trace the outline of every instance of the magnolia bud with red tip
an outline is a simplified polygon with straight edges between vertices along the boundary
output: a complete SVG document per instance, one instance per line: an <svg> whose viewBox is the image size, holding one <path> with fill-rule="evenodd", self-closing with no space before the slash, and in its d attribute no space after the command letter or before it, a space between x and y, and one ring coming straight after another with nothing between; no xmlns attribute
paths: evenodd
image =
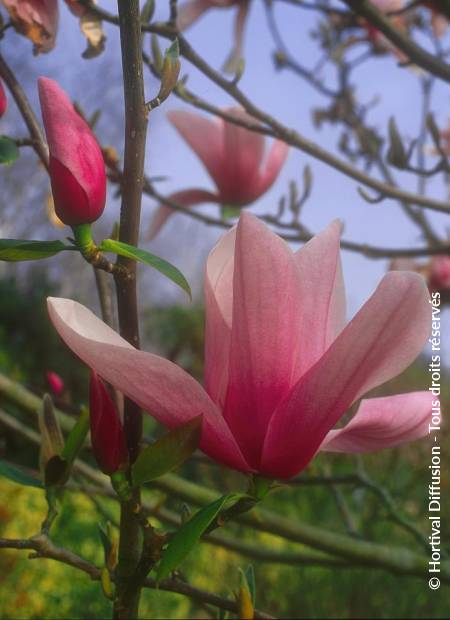
<svg viewBox="0 0 450 620"><path fill-rule="evenodd" d="M128 462L128 456L125 436L122 424L115 406L105 386L96 373L92 372L90 383L90 417L91 439L94 456L101 470L108 475L112 475Z"/></svg>
<svg viewBox="0 0 450 620"><path fill-rule="evenodd" d="M59 397L63 394L65 389L65 385L63 380L56 372L52 371L47 371L46 376L47 383L50 390L54 396Z"/></svg>
<svg viewBox="0 0 450 620"><path fill-rule="evenodd" d="M66 225L74 226L94 222L100 217L105 207L106 195L106 175L102 152L90 127L78 113L67 96L57 83L50 79L41 77L38 82L39 86L39 94L43 120L50 152L49 170L56 214Z"/></svg>
<svg viewBox="0 0 450 620"><path fill-rule="evenodd" d="M0 79L0 118L4 115L7 109L8 105L8 100L2 83Z"/></svg>

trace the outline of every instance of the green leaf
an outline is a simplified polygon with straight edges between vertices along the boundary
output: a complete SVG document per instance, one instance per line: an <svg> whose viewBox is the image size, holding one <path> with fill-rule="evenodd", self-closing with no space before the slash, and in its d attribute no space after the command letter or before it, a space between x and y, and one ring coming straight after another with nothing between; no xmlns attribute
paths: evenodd
<svg viewBox="0 0 450 620"><path fill-rule="evenodd" d="M52 241L21 240L13 239L0 239L0 260L13 262L16 261L37 260L47 258L57 254L62 251L67 250L75 250L74 246L69 246L58 240Z"/></svg>
<svg viewBox="0 0 450 620"><path fill-rule="evenodd" d="M84 406L81 411L80 415L71 430L65 442L64 448L61 453L61 457L65 459L69 466L73 463L83 445L89 430L90 419L89 418L89 410Z"/></svg>
<svg viewBox="0 0 450 620"><path fill-rule="evenodd" d="M0 475L12 481L24 486L28 486L38 488L43 488L41 481L26 473L20 469L13 465L2 460L0 460Z"/></svg>
<svg viewBox="0 0 450 620"><path fill-rule="evenodd" d="M190 457L199 444L201 433L202 416L198 416L171 431L159 439L151 445L147 446L140 454L132 467L132 477L133 483L137 486L155 479L178 467Z"/></svg>
<svg viewBox="0 0 450 620"><path fill-rule="evenodd" d="M174 266L163 259L144 250L140 249L128 244L110 239L105 239L101 244L99 250L106 252L111 252L124 257L149 265L160 272L179 286L191 296L191 291L188 282L180 271Z"/></svg>
<svg viewBox="0 0 450 620"><path fill-rule="evenodd" d="M18 158L20 154L19 149L16 144L15 141L5 136L0 136L0 165L9 165L15 162Z"/></svg>
<svg viewBox="0 0 450 620"><path fill-rule="evenodd" d="M103 548L104 552L105 564L107 563L112 548L112 544L110 538L108 530L109 530L109 524L104 525L98 522L98 530L100 538Z"/></svg>
<svg viewBox="0 0 450 620"><path fill-rule="evenodd" d="M242 494L228 494L199 510L188 522L181 526L170 541L164 553L159 565L156 578L158 582L167 577L172 571L176 569L193 548L208 528L223 510L225 510L240 500L243 496Z"/></svg>
<svg viewBox="0 0 450 620"><path fill-rule="evenodd" d="M252 604L255 605L256 603L256 591L255 576L253 564L249 564L245 570L244 573L246 580L251 596Z"/></svg>
<svg viewBox="0 0 450 620"><path fill-rule="evenodd" d="M152 19L155 7L155 1L153 0L147 0L144 5L144 6L141 11L141 16L140 16L142 24L149 24Z"/></svg>

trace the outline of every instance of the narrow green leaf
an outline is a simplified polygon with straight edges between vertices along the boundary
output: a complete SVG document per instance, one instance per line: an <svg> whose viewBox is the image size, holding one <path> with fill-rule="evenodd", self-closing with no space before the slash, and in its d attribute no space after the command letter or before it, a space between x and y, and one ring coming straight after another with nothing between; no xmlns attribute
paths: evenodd
<svg viewBox="0 0 450 620"><path fill-rule="evenodd" d="M128 244L110 239L105 239L100 246L100 250L106 252L111 252L124 257L149 265L160 272L179 286L191 296L191 291L188 283L183 274L174 266L163 259L144 250L140 249Z"/></svg>
<svg viewBox="0 0 450 620"><path fill-rule="evenodd" d="M247 583L251 596L252 604L255 605L256 603L256 588L254 568L252 564L249 564L245 570L244 573Z"/></svg>
<svg viewBox="0 0 450 620"><path fill-rule="evenodd" d="M112 546L109 535L107 529L109 524L104 525L98 522L98 530L100 538L103 548L104 552L105 566L107 562L111 552Z"/></svg>
<svg viewBox="0 0 450 620"><path fill-rule="evenodd" d="M132 467L132 477L133 483L137 486L155 479L178 467L190 457L199 444L201 433L202 416L199 416L178 427L166 434L151 445L147 446L140 454Z"/></svg>
<svg viewBox="0 0 450 620"><path fill-rule="evenodd" d="M13 163L19 158L20 152L14 140L6 136L0 136L0 165L9 165Z"/></svg>
<svg viewBox="0 0 450 620"><path fill-rule="evenodd" d="M220 513L236 503L242 496L242 494L228 494L201 509L186 523L179 528L169 543L164 553L159 565L156 578L158 582L167 577L172 571L176 569L193 548L214 520L218 517Z"/></svg>
<svg viewBox="0 0 450 620"><path fill-rule="evenodd" d="M87 408L83 407L79 416L68 436L61 454L62 458L66 460L69 465L74 461L83 445L89 429L89 411Z"/></svg>
<svg viewBox="0 0 450 620"><path fill-rule="evenodd" d="M155 5L155 4L154 0L147 0L144 5L141 11L141 22L144 24L149 24L152 19L154 13Z"/></svg>
<svg viewBox="0 0 450 620"><path fill-rule="evenodd" d="M0 475L12 481L24 486L28 486L38 488L43 488L41 481L26 473L17 467L0 459Z"/></svg>
<svg viewBox="0 0 450 620"><path fill-rule="evenodd" d="M11 239L0 239L0 260L13 262L18 261L37 260L47 258L57 254L62 251L67 250L75 250L74 246L69 246L58 240L52 241L21 240Z"/></svg>

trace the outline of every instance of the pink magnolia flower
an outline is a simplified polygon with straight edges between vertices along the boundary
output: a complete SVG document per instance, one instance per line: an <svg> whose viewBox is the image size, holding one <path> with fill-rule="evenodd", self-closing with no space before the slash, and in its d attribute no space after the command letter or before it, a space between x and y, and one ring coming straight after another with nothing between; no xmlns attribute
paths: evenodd
<svg viewBox="0 0 450 620"><path fill-rule="evenodd" d="M57 0L1 0L8 12L16 30L31 40L34 44L34 49L35 53L44 52L48 52L54 47L56 38L59 18L58 5Z"/></svg>
<svg viewBox="0 0 450 620"><path fill-rule="evenodd" d="M336 221L297 252L293 252L285 242L251 214L242 213L238 225L224 236L208 257L205 282L206 322L205 383L203 387L178 366L158 356L135 349L83 306L71 300L53 298L48 301L51 320L66 344L88 365L167 427L173 428L198 415L204 415L200 448L212 458L235 469L281 479L289 478L301 471L319 450L358 452L376 450L421 437L427 433L433 397L429 392L417 392L361 401L358 412L346 426L332 430L349 408L369 391L402 372L419 354L429 335L431 315L428 293L423 278L414 273L391 272L386 275L372 296L345 327L345 296L339 257L340 224Z"/></svg>
<svg viewBox="0 0 450 620"><path fill-rule="evenodd" d="M429 1L424 2L420 3L425 7L429 9L431 13L431 26L434 36L439 38L444 35L448 28L449 24L448 18L444 13L439 10L441 9L435 5L440 3Z"/></svg>
<svg viewBox="0 0 450 620"><path fill-rule="evenodd" d="M250 4L250 0L189 0L178 8L177 26L181 32L186 29L202 15L207 11L213 8L227 8L237 5L238 8L236 16L233 48L225 64L224 69L228 72L235 73L242 55L243 40L246 21Z"/></svg>
<svg viewBox="0 0 450 620"><path fill-rule="evenodd" d="M432 258L430 267L429 284L431 289L435 291L450 290L450 257L445 255L439 255Z"/></svg>
<svg viewBox="0 0 450 620"><path fill-rule="evenodd" d="M8 101L7 96L2 82L0 79L0 117L1 119L6 112L8 107Z"/></svg>
<svg viewBox="0 0 450 620"><path fill-rule="evenodd" d="M430 292L440 292L442 302L446 302L450 301L450 257L445 255L437 255L432 257L426 262L422 263L418 263L411 259L396 259L391 262L390 269L393 270L414 271L422 275L425 279L428 285Z"/></svg>
<svg viewBox="0 0 450 620"><path fill-rule="evenodd" d="M376 28L364 19L363 25L367 31L369 37L375 48L382 52L393 52L397 57L400 62L406 62L407 58L404 53L397 49L393 43L388 39ZM393 12L401 10L405 4L404 0L372 0L372 3L382 12L387 14ZM400 14L391 16L390 20L397 29L406 33L408 32L408 21L404 14Z"/></svg>
<svg viewBox="0 0 450 620"><path fill-rule="evenodd" d="M95 458L101 470L109 476L114 473L128 462L128 456L124 431L117 411L103 383L96 373L92 371L90 382L90 424L92 447Z"/></svg>
<svg viewBox="0 0 450 620"><path fill-rule="evenodd" d="M223 205L241 207L253 203L270 188L277 178L288 154L288 144L275 139L264 163L265 139L262 135L237 126L222 119L209 120L202 116L191 112L179 111L170 111L168 115L169 120L200 159L216 185L218 191L214 192L196 188L180 191L168 197L170 201L187 208L204 203L217 203ZM149 233L149 239L154 238L174 211L168 205L161 205L153 219ZM255 122L249 115L239 108L232 108L227 111L234 116L245 120Z"/></svg>
<svg viewBox="0 0 450 620"><path fill-rule="evenodd" d="M52 371L46 371L46 379L50 390L54 396L59 397L63 394L65 389L65 385L63 379L56 372Z"/></svg>
<svg viewBox="0 0 450 620"><path fill-rule="evenodd" d="M39 94L44 124L50 151L50 176L56 214L62 222L71 226L93 222L98 219L104 210L106 198L106 177L104 161L101 150L92 131L83 118L78 114L70 100L56 82L47 78L39 78Z"/></svg>
<svg viewBox="0 0 450 620"><path fill-rule="evenodd" d="M448 155L450 155L450 120L449 120L446 127L440 131L441 145L444 152Z"/></svg>

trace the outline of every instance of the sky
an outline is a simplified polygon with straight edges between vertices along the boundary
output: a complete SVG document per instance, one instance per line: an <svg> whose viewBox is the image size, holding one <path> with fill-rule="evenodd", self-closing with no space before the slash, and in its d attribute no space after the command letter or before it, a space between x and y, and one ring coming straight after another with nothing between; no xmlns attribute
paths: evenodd
<svg viewBox="0 0 450 620"><path fill-rule="evenodd" d="M123 113L119 38L116 27L105 24L107 39L106 51L97 59L87 61L80 57L85 45L75 18L61 1L61 17L56 49L49 54L32 57L29 41L10 31L0 44L2 52L24 83L27 93L37 110L36 78L41 74L54 78L89 114L100 107L103 111L97 126L98 135L103 144L113 144L122 155ZM300 187L304 165L309 164L314 179L311 197L304 208L303 222L317 233L336 217L343 220L345 239L381 246L406 247L423 245L417 230L405 217L396 203L390 200L370 206L359 195L354 181L299 151L291 149L288 160L274 186L250 209L254 214L276 212L279 197L286 193L290 180L297 180ZM326 127L318 131L312 123L312 109L329 105L327 101L304 82L287 71L276 72L271 56L275 48L268 29L262 0L253 0L245 37L245 71L239 86L259 106L323 147L335 153L338 134L334 128ZM402 133L411 138L417 135L420 121L420 76L409 68L400 68L391 55L363 64L355 75L356 95L361 102L377 102L370 114L370 121L384 133L390 116L394 116ZM167 121L166 112L171 109L187 109L187 105L172 96L165 104L151 113L147 145L146 171L148 175L168 177L158 188L162 193L192 187L213 188L212 183L200 162ZM184 272L193 286L195 297L201 300L202 274L207 253L223 231L206 226L182 215L175 215L153 243L142 241L142 246L170 260ZM186 33L190 44L215 67L220 68L230 49L235 9L209 11ZM276 7L277 22L292 53L304 66L313 67L318 60L319 51L310 34L317 18L314 12L302 11L280 3ZM348 294L349 317L356 311L372 292L387 269L387 260L373 261L349 252L343 252L344 275ZM25 203L20 210L22 218L44 238L66 233L51 229L46 219L43 197L48 190L48 183L42 170L36 167L32 153L24 154L21 170L32 167L26 177L34 181L21 187ZM141 270L141 298L156 303L187 303L182 293L151 270ZM181 73L189 76L189 88L217 106L229 107L233 101L183 60ZM437 84L432 108L440 125L445 126L449 116L449 92L445 85ZM106 216L97 227L98 235L107 234L114 219L118 218L119 203L110 190ZM13 106L2 123L1 133L25 135ZM81 283L87 272L81 269L66 279L66 291L83 290ZM156 204L144 196L142 229L145 233ZM415 191L417 179L392 171L403 188ZM438 199L446 199L448 189L439 182L431 182L429 192ZM148 73L145 77L147 99L152 98L158 91L157 81ZM15 217L0 221L2 235L14 236ZM431 214L431 220L442 234L450 227L444 216ZM9 169L0 172L2 187L17 181L17 174ZM156 0L156 17L163 20L167 15L168 0ZM100 0L100 6L115 13L117 4L111 0ZM449 311L445 312L444 329L450 330ZM48 264L56 273L59 263L53 258ZM217 214L217 207L208 207L207 212ZM147 35L144 46L150 50L150 41ZM447 363L450 355L450 345L446 349ZM162 49L168 44L161 40Z"/></svg>

